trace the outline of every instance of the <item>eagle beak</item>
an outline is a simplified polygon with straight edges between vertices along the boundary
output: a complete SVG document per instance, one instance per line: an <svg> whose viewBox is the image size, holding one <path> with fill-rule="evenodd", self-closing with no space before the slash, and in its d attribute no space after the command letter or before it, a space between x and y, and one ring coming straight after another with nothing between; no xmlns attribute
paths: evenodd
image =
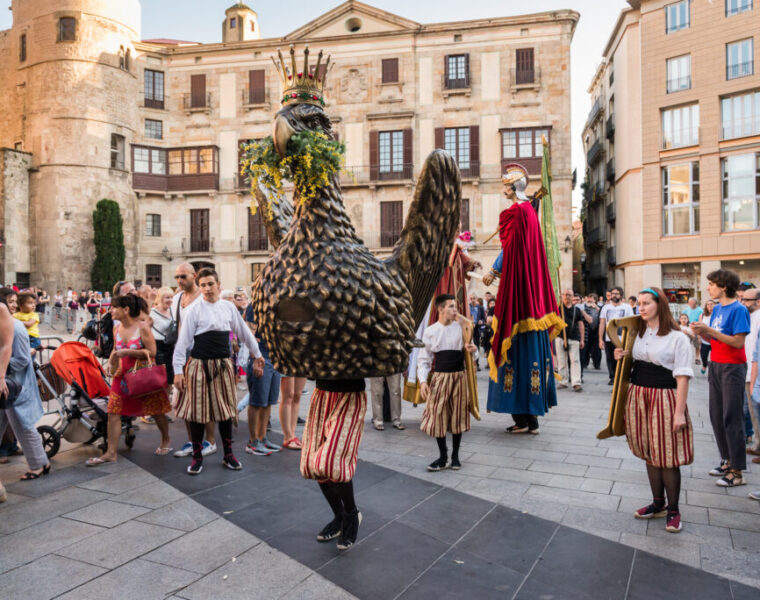
<svg viewBox="0 0 760 600"><path fill-rule="evenodd" d="M276 151L280 157L284 156L287 148L287 144L289 140L295 132L294 128L290 124L285 116L280 115L275 118L273 126L273 138Z"/></svg>

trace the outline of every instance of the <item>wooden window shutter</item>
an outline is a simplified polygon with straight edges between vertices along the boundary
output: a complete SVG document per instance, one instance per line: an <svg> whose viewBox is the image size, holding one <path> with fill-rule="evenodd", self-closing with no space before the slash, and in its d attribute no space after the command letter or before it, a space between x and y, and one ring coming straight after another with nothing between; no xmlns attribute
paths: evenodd
<svg viewBox="0 0 760 600"><path fill-rule="evenodd" d="M206 107L206 74L191 75L191 107Z"/></svg>
<svg viewBox="0 0 760 600"><path fill-rule="evenodd" d="M516 49L516 85L533 83L535 78L534 71L534 49L530 48Z"/></svg>
<svg viewBox="0 0 760 600"><path fill-rule="evenodd" d="M439 128L435 128L435 132L434 139L436 149L445 149L445 128L441 127Z"/></svg>
<svg viewBox="0 0 760 600"><path fill-rule="evenodd" d="M249 71L249 104L261 104L265 102L265 70L261 69L262 70L253 70Z"/></svg>
<svg viewBox="0 0 760 600"><path fill-rule="evenodd" d="M257 210L256 214L252 214L249 209L248 214L248 251L265 251L268 247L268 240L265 225L261 215L261 210Z"/></svg>
<svg viewBox="0 0 760 600"><path fill-rule="evenodd" d="M413 134L412 129L408 128L403 130L403 177L406 179L412 179L413 161Z"/></svg>
<svg viewBox="0 0 760 600"><path fill-rule="evenodd" d="M403 227L403 201L389 201L380 203L381 209L381 247L389 247L394 245L399 237Z"/></svg>
<svg viewBox="0 0 760 600"><path fill-rule="evenodd" d="M382 59L382 83L395 83L399 81L398 74L398 58Z"/></svg>
<svg viewBox="0 0 760 600"><path fill-rule="evenodd" d="M480 173L479 154L479 126L470 126L470 176L479 177Z"/></svg>
<svg viewBox="0 0 760 600"><path fill-rule="evenodd" d="M370 132L370 179L375 180L379 179L379 153L378 149L379 143L379 132L376 130Z"/></svg>
<svg viewBox="0 0 760 600"><path fill-rule="evenodd" d="M470 68L469 53L464 54L465 72L465 80L464 87L470 87Z"/></svg>
<svg viewBox="0 0 760 600"><path fill-rule="evenodd" d="M450 87L449 81L450 83L449 70L449 55L445 55L447 56L444 56L444 85L445 89Z"/></svg>

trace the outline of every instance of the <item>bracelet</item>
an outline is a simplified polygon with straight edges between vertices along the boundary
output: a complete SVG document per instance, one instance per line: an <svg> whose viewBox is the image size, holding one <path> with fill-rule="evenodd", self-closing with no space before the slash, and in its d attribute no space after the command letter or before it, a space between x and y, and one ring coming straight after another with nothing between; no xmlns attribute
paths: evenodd
<svg viewBox="0 0 760 600"><path fill-rule="evenodd" d="M496 278L500 278L500 272L496 271L495 269L491 268L489 273L494 277Z"/></svg>

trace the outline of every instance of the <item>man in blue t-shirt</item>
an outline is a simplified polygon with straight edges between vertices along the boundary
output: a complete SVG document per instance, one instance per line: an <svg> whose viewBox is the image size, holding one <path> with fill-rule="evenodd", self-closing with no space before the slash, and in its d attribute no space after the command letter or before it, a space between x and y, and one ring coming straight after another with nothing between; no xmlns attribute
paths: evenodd
<svg viewBox="0 0 760 600"><path fill-rule="evenodd" d="M698 305L696 299L693 297L688 299L688 308L682 312L688 316L689 324L693 322L699 321L703 313L703 309Z"/></svg>

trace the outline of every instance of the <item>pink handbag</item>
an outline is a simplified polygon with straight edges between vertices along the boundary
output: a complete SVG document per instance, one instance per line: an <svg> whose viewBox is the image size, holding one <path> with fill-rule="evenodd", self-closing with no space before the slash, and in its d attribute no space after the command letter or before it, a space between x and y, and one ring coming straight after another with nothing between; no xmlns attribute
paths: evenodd
<svg viewBox="0 0 760 600"><path fill-rule="evenodd" d="M165 366L156 364L151 358L146 366L139 367L140 361L136 361L134 367L124 374L124 379L127 389L128 396L136 397L148 395L163 390L167 387L167 375Z"/></svg>

